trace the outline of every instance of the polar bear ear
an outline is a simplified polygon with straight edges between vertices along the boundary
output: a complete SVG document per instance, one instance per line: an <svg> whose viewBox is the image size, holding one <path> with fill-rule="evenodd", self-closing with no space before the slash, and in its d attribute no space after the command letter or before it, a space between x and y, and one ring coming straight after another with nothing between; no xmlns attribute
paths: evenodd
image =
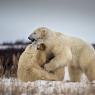
<svg viewBox="0 0 95 95"><path fill-rule="evenodd" d="M45 50L46 48L45 44L43 43L41 43L37 45L37 50Z"/></svg>
<svg viewBox="0 0 95 95"><path fill-rule="evenodd" d="M47 33L47 29L45 28L41 29L41 31L42 37L46 37Z"/></svg>

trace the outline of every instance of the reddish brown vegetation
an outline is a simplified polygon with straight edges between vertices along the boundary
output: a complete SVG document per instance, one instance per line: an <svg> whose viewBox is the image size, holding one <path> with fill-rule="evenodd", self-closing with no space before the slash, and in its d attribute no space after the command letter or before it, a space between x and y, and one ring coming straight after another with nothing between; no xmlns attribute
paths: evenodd
<svg viewBox="0 0 95 95"><path fill-rule="evenodd" d="M19 43L16 42L15 44L9 43L4 43L1 45L0 46L0 77L8 77L6 78L11 77L16 77L17 75L17 73L18 61L21 54L24 50L26 46L28 43L24 43L18 42Z"/></svg>

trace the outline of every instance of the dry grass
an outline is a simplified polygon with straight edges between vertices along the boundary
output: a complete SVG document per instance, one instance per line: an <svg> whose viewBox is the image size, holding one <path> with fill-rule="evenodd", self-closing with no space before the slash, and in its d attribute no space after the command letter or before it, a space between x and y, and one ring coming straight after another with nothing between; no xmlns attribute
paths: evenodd
<svg viewBox="0 0 95 95"><path fill-rule="evenodd" d="M64 82L62 81L63 82L57 81L41 81L41 80L33 82L29 82L25 83L17 80L18 79L0 79L0 95L95 95L95 83L94 85L95 81L94 83L81 83L83 82L79 83Z"/></svg>

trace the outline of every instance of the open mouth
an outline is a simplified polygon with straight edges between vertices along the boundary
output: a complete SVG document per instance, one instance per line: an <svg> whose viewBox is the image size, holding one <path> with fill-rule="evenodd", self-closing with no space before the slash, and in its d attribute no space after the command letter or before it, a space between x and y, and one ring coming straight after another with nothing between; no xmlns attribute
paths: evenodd
<svg viewBox="0 0 95 95"><path fill-rule="evenodd" d="M35 39L31 39L32 42L37 41Z"/></svg>
<svg viewBox="0 0 95 95"><path fill-rule="evenodd" d="M36 39L28 37L29 40L33 42L37 40Z"/></svg>

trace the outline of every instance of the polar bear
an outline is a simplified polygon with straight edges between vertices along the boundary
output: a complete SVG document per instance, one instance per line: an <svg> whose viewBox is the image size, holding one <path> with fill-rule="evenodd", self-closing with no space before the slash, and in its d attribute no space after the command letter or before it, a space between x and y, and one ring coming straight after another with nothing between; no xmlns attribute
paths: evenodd
<svg viewBox="0 0 95 95"><path fill-rule="evenodd" d="M62 74L60 77L59 72L61 72L63 69L64 68L58 69L53 73L49 73L42 68L41 66L44 64L45 64L46 60L46 55L45 50L46 48L44 44L42 43L38 44L37 43L37 47L36 45L31 45L31 44L27 46L25 50L20 57L19 61L18 66L17 74L18 78L19 79L26 82L28 81L43 80L60 80L64 79L62 77Z"/></svg>
<svg viewBox="0 0 95 95"><path fill-rule="evenodd" d="M68 67L70 77L71 81L76 82L76 81L80 81L80 75L84 72L89 80L91 81L95 79L95 52L94 48L91 45L79 38L73 37L68 36L59 32L54 32L51 30L45 27L40 27L33 31L34 32L30 34L28 38L30 40L33 42L39 43L39 42L43 40L43 41L47 48L46 50L48 55L49 52L52 52L53 53L55 57L44 66L47 71L53 71L58 68L63 67L67 65Z"/></svg>

